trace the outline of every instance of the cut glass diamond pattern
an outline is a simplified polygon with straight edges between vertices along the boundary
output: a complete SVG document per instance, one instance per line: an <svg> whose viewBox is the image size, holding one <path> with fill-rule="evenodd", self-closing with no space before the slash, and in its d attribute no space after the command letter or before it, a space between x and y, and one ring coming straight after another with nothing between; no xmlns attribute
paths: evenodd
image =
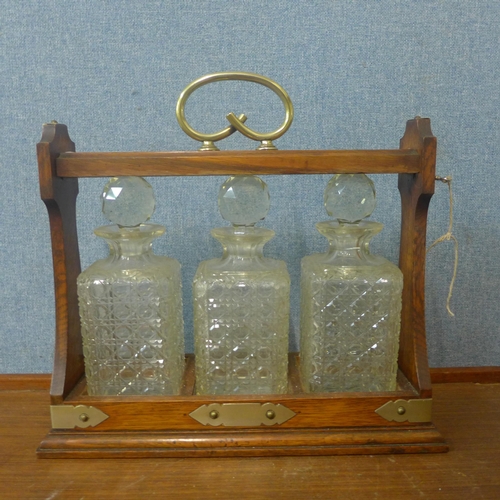
<svg viewBox="0 0 500 500"><path fill-rule="evenodd" d="M311 364L307 379L313 392L345 391L352 390L376 391L387 390L391 380L395 380L395 371L398 366L394 363L387 363L388 359L395 358L394 354L398 347L397 339L393 339L390 333L395 321L399 321L400 298L401 288L390 283L379 283L376 279L372 282L365 279L350 284L333 280L323 283L318 280L310 284L313 293L302 300L312 300L309 306L312 316L310 320L303 316L302 333L310 344L309 348L303 350L304 361ZM373 303L374 297L373 290L376 285L379 293L375 296L376 308ZM373 308L380 312L374 316ZM337 282L341 291L337 290ZM314 324L307 325L312 320Z"/></svg>
<svg viewBox="0 0 500 500"><path fill-rule="evenodd" d="M198 300L195 305L195 321L205 321L212 326L208 330L203 344L208 356L197 355L197 371L205 374L197 378L197 392L201 394L212 394L279 393L286 392L287 386L286 365L288 346L288 340L282 325L287 324L288 318L288 289L286 281L276 288L274 315L269 321L266 329L262 329L261 294L262 289L258 281L252 282L247 280L245 287L244 311L241 311L241 303L239 299L240 282L236 279L232 281L226 276L226 287L208 285L205 304ZM224 310L229 313L221 317L220 310ZM209 303L213 307L205 307Z"/></svg>
<svg viewBox="0 0 500 500"><path fill-rule="evenodd" d="M160 294L159 289L163 287L153 283L149 280L136 286L128 282L112 280L87 281L82 274L79 278L79 300L81 312L87 377L89 388L94 394L107 395L130 394L171 394L177 392L179 376L175 374L182 369L182 345L178 345L181 340L177 332L182 332L182 318L179 313L180 309L179 297ZM161 268L154 273L157 277L166 271Z"/></svg>

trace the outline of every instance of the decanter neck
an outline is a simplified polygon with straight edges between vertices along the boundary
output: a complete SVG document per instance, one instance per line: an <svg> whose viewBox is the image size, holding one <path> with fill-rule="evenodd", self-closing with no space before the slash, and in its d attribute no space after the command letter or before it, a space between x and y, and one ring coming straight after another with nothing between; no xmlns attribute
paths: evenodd
<svg viewBox="0 0 500 500"><path fill-rule="evenodd" d="M347 223L343 224L336 221L317 222L316 227L319 232L329 240L329 248L327 254L327 261L335 261L335 265L358 265L370 260L371 255L369 249L369 243L372 238L382 230L383 224L377 222L367 221L362 221L358 223Z"/></svg>
<svg viewBox="0 0 500 500"><path fill-rule="evenodd" d="M109 245L110 251L110 257L117 259L130 259L148 255L152 253L152 243L154 239L164 234L165 230L164 226L153 224L142 224L133 228L125 227L120 227L116 225L103 226L98 228L94 231L96 235L105 239Z"/></svg>
<svg viewBox="0 0 500 500"><path fill-rule="evenodd" d="M212 236L220 242L223 248L223 252L222 261L239 262L258 261L263 259L263 245L275 236L274 231L268 229L244 226L239 227L226 227L213 229L211 232Z"/></svg>

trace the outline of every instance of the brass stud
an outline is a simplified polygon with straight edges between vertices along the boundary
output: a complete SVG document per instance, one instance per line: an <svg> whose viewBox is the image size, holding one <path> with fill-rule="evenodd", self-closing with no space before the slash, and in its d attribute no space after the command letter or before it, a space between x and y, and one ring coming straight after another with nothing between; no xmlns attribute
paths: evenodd
<svg viewBox="0 0 500 500"><path fill-rule="evenodd" d="M214 420L218 418L219 416L219 412L215 410L212 410L211 412L210 410L209 417Z"/></svg>
<svg viewBox="0 0 500 500"><path fill-rule="evenodd" d="M272 410L267 410L266 413L266 417L271 420L273 420L276 416L275 412Z"/></svg>
<svg viewBox="0 0 500 500"><path fill-rule="evenodd" d="M407 412L406 411L405 407L401 406L399 406L397 410L397 412L399 415L403 415Z"/></svg>
<svg viewBox="0 0 500 500"><path fill-rule="evenodd" d="M79 415L79 420L83 422L87 422L90 418L86 413L83 413Z"/></svg>

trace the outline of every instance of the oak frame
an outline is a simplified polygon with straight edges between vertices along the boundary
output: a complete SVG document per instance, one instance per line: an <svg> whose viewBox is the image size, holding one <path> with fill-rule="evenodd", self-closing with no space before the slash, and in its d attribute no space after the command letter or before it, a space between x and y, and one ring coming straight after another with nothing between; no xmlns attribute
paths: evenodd
<svg viewBox="0 0 500 500"><path fill-rule="evenodd" d="M431 399L432 393L427 356L425 325L425 256L427 213L435 182L436 138L432 135L429 119L418 117L408 122L398 150L169 152L149 153L77 153L65 125L54 123L44 124L41 142L37 146L41 196L49 213L53 257L56 312L56 336L54 366L50 394L52 405L84 405L97 407L110 416L95 428L50 431L37 450L39 457L136 457L309 455L442 452L449 450L443 438L431 423L387 422L374 411L386 402L401 399ZM105 177L119 175L161 176L170 175L284 174L357 173L361 165L367 174L389 173L399 175L398 185L401 196L401 233L399 265L404 277L398 383L398 391L382 393L303 394L298 380L296 355L290 354L290 393L285 395L255 396L194 396L194 359L187 355L183 392L178 397L91 397L86 394L83 357L75 279L81 271L76 226L76 203L79 177ZM215 402L269 402L284 404L295 412L296 416L278 427L238 428L205 427L189 417L189 413L201 405Z"/></svg>

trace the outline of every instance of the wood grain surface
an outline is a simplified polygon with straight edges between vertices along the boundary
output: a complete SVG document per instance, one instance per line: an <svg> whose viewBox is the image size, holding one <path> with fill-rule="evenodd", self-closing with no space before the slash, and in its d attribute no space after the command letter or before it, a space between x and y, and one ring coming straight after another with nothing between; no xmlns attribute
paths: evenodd
<svg viewBox="0 0 500 500"><path fill-rule="evenodd" d="M189 152L104 152L62 153L57 159L57 176L62 177L107 177L117 175L164 176L223 175L238 174L253 175L351 173L357 173L369 171L373 173L417 173L420 167L420 158L418 151L410 150L394 150L296 151L249 151Z"/></svg>
<svg viewBox="0 0 500 500"><path fill-rule="evenodd" d="M459 383L463 382L482 383L500 383L500 366L483 366L481 367L449 367L431 368L430 370L431 378L433 383Z"/></svg>
<svg viewBox="0 0 500 500"><path fill-rule="evenodd" d="M44 390L5 390L0 392L0 499L6 499L130 499L157 498L202 499L259 499L263 498L312 499L450 499L500 499L500 384L455 383L434 385L434 422L450 444L451 451L447 454L364 456L228 458L112 459L87 460L77 459L39 460L34 452L50 425L48 392Z"/></svg>
<svg viewBox="0 0 500 500"><path fill-rule="evenodd" d="M68 134L67 128L64 124L51 123L44 125L41 139L37 146L40 187L40 195L48 210L52 247L56 318L56 335L53 374L51 385L52 404L60 404L84 373L83 349L81 337L76 280L81 271L76 222L76 201L78 193L78 179L64 179L56 176L56 159L62 151L74 151L75 147Z"/></svg>
<svg viewBox="0 0 500 500"><path fill-rule="evenodd" d="M400 342L399 347L399 366L414 387L419 389L421 396L425 398L432 397L427 354L425 320L425 273L427 213L430 200L434 192L437 138L432 135L429 119L417 119L408 121L405 133L400 142L400 148L413 148L421 152L420 163L421 169L418 175L406 174L399 174L398 185L401 197L401 235L399 265L404 277L403 282Z"/></svg>

